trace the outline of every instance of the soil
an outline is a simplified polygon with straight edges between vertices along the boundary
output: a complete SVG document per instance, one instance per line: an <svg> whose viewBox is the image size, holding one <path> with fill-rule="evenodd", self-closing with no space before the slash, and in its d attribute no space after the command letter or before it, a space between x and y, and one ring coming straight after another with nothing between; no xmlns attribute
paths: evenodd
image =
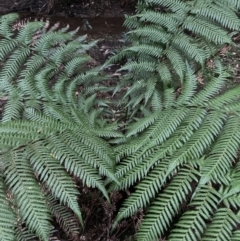
<svg viewBox="0 0 240 241"><path fill-rule="evenodd" d="M87 0L79 1L68 1L74 4L69 4L64 3L58 4L48 14L28 11L23 11L19 12L21 21L30 21L35 19L44 21L49 20L52 27L56 23L60 24L59 28L69 25L69 32L78 28L78 35L83 35L87 34L89 40L95 39L93 40L99 39L98 45L90 54L96 62L95 65L103 64L108 57L117 49L127 44L124 35L126 29L123 24L124 24L124 15L131 15L135 13L135 5L133 0L124 0L120 1L116 0L92 1ZM119 2L131 2L124 7ZM97 4L97 2L102 2L102 4ZM73 2L82 2L75 4Z"/></svg>

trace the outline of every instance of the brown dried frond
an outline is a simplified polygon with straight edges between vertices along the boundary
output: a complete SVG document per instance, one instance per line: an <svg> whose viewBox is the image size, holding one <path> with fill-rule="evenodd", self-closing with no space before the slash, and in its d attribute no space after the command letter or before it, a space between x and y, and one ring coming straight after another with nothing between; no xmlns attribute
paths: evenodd
<svg viewBox="0 0 240 241"><path fill-rule="evenodd" d="M228 45L225 45L220 51L220 55L224 55L231 50L232 46Z"/></svg>
<svg viewBox="0 0 240 241"><path fill-rule="evenodd" d="M200 84L203 85L204 85L204 81L203 74L202 73L198 73L197 75L197 79Z"/></svg>
<svg viewBox="0 0 240 241"><path fill-rule="evenodd" d="M112 204L107 201L103 201L105 202L102 202L102 206L104 211L107 216L108 217L112 217L114 212L116 211L116 206Z"/></svg>
<svg viewBox="0 0 240 241"><path fill-rule="evenodd" d="M135 230L138 230L144 217L144 214L143 209L139 209L137 213L132 216L133 222L134 222L134 226Z"/></svg>
<svg viewBox="0 0 240 241"><path fill-rule="evenodd" d="M207 66L212 69L216 68L215 67L215 63L213 59L209 59L207 62Z"/></svg>

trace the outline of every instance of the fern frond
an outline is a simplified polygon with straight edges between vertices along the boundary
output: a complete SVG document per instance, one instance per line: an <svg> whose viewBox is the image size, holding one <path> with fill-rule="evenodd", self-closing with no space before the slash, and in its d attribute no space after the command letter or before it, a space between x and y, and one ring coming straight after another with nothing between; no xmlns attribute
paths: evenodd
<svg viewBox="0 0 240 241"><path fill-rule="evenodd" d="M157 166L155 168L149 175L145 177L145 179L135 187L136 191L132 193L130 197L126 199L122 206L118 212L118 214L115 220L114 227L116 226L119 221L134 214L138 209L139 208L144 208L156 194L160 189L163 184L165 184L165 177L164 179L168 166L168 161L163 161ZM121 184L120 188L125 189L121 182ZM147 171L145 170L144 169L145 175L146 175ZM128 182L128 186L132 185Z"/></svg>
<svg viewBox="0 0 240 241"><path fill-rule="evenodd" d="M47 197L47 201L50 207L50 210L52 214L56 219L60 226L66 232L68 236L74 237L79 235L79 229L77 220L73 213L72 214L71 210L61 204L59 204L55 198L50 194Z"/></svg>
<svg viewBox="0 0 240 241"><path fill-rule="evenodd" d="M30 231L25 228L19 227L18 228L16 232L16 240L19 241L37 241L37 237L33 234L29 232Z"/></svg>
<svg viewBox="0 0 240 241"><path fill-rule="evenodd" d="M76 188L74 183L71 179L67 174L63 167L56 160L48 149L44 147L43 143L39 143L35 142L34 144L28 145L27 150L29 159L32 166L35 172L39 174L39 179L44 182L45 182L48 187L52 193L60 202L62 204L68 205L77 216L81 224L83 224L82 216L77 203L76 197L79 193Z"/></svg>
<svg viewBox="0 0 240 241"><path fill-rule="evenodd" d="M196 241L200 239L203 232L206 227L206 220L209 219L216 208L219 200L219 198L216 191L209 187L202 187L196 194L195 196L188 206L191 210L186 211L181 217L171 232L169 236L169 240L174 241Z"/></svg>
<svg viewBox="0 0 240 241"><path fill-rule="evenodd" d="M4 108L4 114L2 120L2 122L5 122L18 119L21 118L23 109L22 96L18 96L20 95L14 91L13 91L9 97L9 99L6 104Z"/></svg>
<svg viewBox="0 0 240 241"><path fill-rule="evenodd" d="M51 137L49 147L51 150L53 156L60 161L61 164L63 164L67 171L73 174L81 179L83 183L90 187L97 187L102 192L104 196L108 199L108 195L106 190L100 177L98 174L97 170L80 158L76 152L66 147L59 139L55 137Z"/></svg>
<svg viewBox="0 0 240 241"><path fill-rule="evenodd" d="M20 78L19 82L19 86L23 92L27 95L33 95L36 97L35 98L39 96L39 91L37 90L36 83L35 75L37 75L38 74L41 67L45 65L46 60L44 57L37 54L31 56L25 64L25 69L20 73L19 78Z"/></svg>
<svg viewBox="0 0 240 241"><path fill-rule="evenodd" d="M0 21L0 35L5 36L3 37L11 38L13 35L14 34L12 26L15 21L19 18L19 15L15 13L11 13L9 14L8 14L1 16Z"/></svg>
<svg viewBox="0 0 240 241"><path fill-rule="evenodd" d="M230 210L226 208L219 208L214 215L212 219L212 221L210 225L209 224L206 231L205 231L203 236L201 240L204 241L224 241L231 240L231 234L234 227L236 227L239 222L239 218Z"/></svg>
<svg viewBox="0 0 240 241"><path fill-rule="evenodd" d="M137 240L142 241L155 240L163 235L165 231L169 228L173 219L178 212L180 208L181 204L187 200L187 196L192 190L191 182L194 180L197 181L196 173L192 172L192 170L186 168L180 170L170 183L155 199L148 210L146 215L143 221L137 234Z"/></svg>
<svg viewBox="0 0 240 241"><path fill-rule="evenodd" d="M193 105L202 103L204 106L204 104L206 105L210 100L211 99L218 94L224 85L227 76L226 73L222 72L221 75L216 78L212 78L210 82L206 85L204 89L196 94L190 101Z"/></svg>
<svg viewBox="0 0 240 241"><path fill-rule="evenodd" d="M182 33L179 34L172 39L172 43L173 47L177 49L181 49L182 53L188 56L188 59L193 59L197 62L199 62L202 66L204 63L204 62L207 58L208 57L206 53L203 49L199 49L199 46L193 42L193 40L188 36Z"/></svg>
<svg viewBox="0 0 240 241"><path fill-rule="evenodd" d="M183 90L181 90L181 94L180 95L177 99L176 101L178 105L186 104L190 101L191 101L195 94L197 85L196 76L194 75L192 70L188 64L186 64L185 82L184 83Z"/></svg>
<svg viewBox="0 0 240 241"><path fill-rule="evenodd" d="M55 32L51 32L43 35L41 37L35 44L33 48L33 50L39 53L44 56L48 56L56 51L57 47L56 49L52 48L56 45L57 46L61 46L61 44L63 44L67 41L71 39L71 35L67 33Z"/></svg>
<svg viewBox="0 0 240 241"><path fill-rule="evenodd" d="M1 85L5 84L6 86L4 87L7 87L13 83L9 82L15 80L15 79L20 71L20 68L23 67L24 64L31 51L30 50L28 47L22 47L22 48L15 50L6 62L2 69L1 68L0 77Z"/></svg>
<svg viewBox="0 0 240 241"><path fill-rule="evenodd" d="M17 47L19 43L14 39L8 40L10 39L1 39L0 44L0 60L2 61L7 57L8 57L11 52Z"/></svg>
<svg viewBox="0 0 240 241"><path fill-rule="evenodd" d="M233 15L231 10L227 8L223 8L222 6L214 5L207 4L207 2L205 3L202 1L198 1L195 8L194 7L191 11L192 14L196 14L200 16L202 16L217 22L220 24L221 24L226 28L230 29L235 30L239 28L239 20L236 15Z"/></svg>
<svg viewBox="0 0 240 241"><path fill-rule="evenodd" d="M228 30L238 31L240 26L240 21L233 7L238 3L233 2L201 1L192 2L188 1L170 0L166 1L158 0L152 0L147 2L141 1L138 5L139 12L133 16L126 18L125 24L130 30L127 37L132 41L131 46L113 56L107 63L107 64L122 60L127 61L119 70L127 70L131 81L130 86L134 86L136 82L140 80L146 83L158 73L158 81L148 85L148 90L158 89L159 93L163 84L167 84L171 87L176 84L178 77L182 84L185 82L186 62L190 65L194 72L204 67L206 61L210 56L215 54L219 45L227 43L233 43ZM136 97L134 95L127 105L128 108L141 110L142 106L141 102L144 98L141 92L146 92L146 85ZM151 91L145 101L145 106L150 101L154 91Z"/></svg>
<svg viewBox="0 0 240 241"><path fill-rule="evenodd" d="M223 1L225 0L219 0L217 3L221 6L227 6L235 10L240 8L240 4L238 0L229 0Z"/></svg>
<svg viewBox="0 0 240 241"><path fill-rule="evenodd" d="M128 70L131 71L135 71L139 69L140 69L146 72L154 72L154 70L155 64L147 62L141 61L143 62L140 62L132 61L128 63L119 69L118 71Z"/></svg>
<svg viewBox="0 0 240 241"><path fill-rule="evenodd" d="M175 170L175 168L187 162L195 159L199 159L203 154L206 149L213 143L215 137L218 136L224 124L224 121L226 117L224 114L216 112L212 112L207 115L202 124L200 128L195 132L184 146L175 152L171 158L170 164L169 165L169 169L168 173L170 174L171 172ZM190 158L192 160L189 160L189 156Z"/></svg>
<svg viewBox="0 0 240 241"><path fill-rule="evenodd" d="M1 172L0 174L0 211L1 209L0 216L0 240L3 241L11 241L15 239L15 229L17 218L16 214L13 211L10 206L10 204L8 198L6 194L6 185L5 187L3 176Z"/></svg>
<svg viewBox="0 0 240 241"><path fill-rule="evenodd" d="M146 3L150 3L150 4L152 3L158 5L156 6L160 5L164 7L165 7L169 8L172 12L176 12L177 13L181 16L184 12L184 10L188 7L186 3L179 0L171 0L167 1L161 0L147 0Z"/></svg>
<svg viewBox="0 0 240 241"><path fill-rule="evenodd" d="M153 95L151 97L151 103L150 103L153 110L153 112L160 111L162 108L162 100L159 92L158 91L154 91Z"/></svg>
<svg viewBox="0 0 240 241"><path fill-rule="evenodd" d="M17 201L17 204L23 223L24 221L31 231L36 233L42 240L47 241L50 231L50 214L48 209L45 203L45 199L36 180L31 169L30 163L27 162L27 157L21 149L19 150L13 151L8 154L5 154L5 167L6 183L9 187L14 196Z"/></svg>
<svg viewBox="0 0 240 241"><path fill-rule="evenodd" d="M231 241L238 241L240 237L240 230L237 230L232 233Z"/></svg>
<svg viewBox="0 0 240 241"><path fill-rule="evenodd" d="M189 16L184 23L184 28L196 34L201 36L201 37L206 39L207 41L212 42L217 44L232 43L232 41L230 37L228 36L226 31L222 30L222 28L212 24L211 22L202 17L197 18L190 16Z"/></svg>
<svg viewBox="0 0 240 241"><path fill-rule="evenodd" d="M34 34L44 26L44 22L40 22L34 21L36 22L29 22L23 27L25 28L21 28L16 38L17 41L23 44L27 45L31 44L34 40Z"/></svg>
<svg viewBox="0 0 240 241"><path fill-rule="evenodd" d="M222 183L229 183L225 179L226 173L232 165L239 149L240 142L239 141L240 137L239 128L239 118L237 117L231 116L223 128L222 132L217 140L216 144L213 146L211 151L208 157L204 162L201 172L202 176L200 182L202 184L206 184L207 182Z"/></svg>
<svg viewBox="0 0 240 241"><path fill-rule="evenodd" d="M78 56L80 57L71 58L71 59L67 64L65 67L67 75L70 76L74 75L73 74L78 72L79 70L79 66L80 66L87 62L91 59L89 56Z"/></svg>

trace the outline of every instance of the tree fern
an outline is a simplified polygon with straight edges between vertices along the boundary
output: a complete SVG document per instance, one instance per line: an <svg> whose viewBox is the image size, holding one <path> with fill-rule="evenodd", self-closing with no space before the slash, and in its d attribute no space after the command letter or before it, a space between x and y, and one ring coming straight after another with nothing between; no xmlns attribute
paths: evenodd
<svg viewBox="0 0 240 241"><path fill-rule="evenodd" d="M22 222L25 222L29 229L34 232L43 240L47 240L50 232L50 213L47 209L45 202L44 197L36 180L33 173L30 165L25 154L22 150L18 151L17 150L9 153L4 156L5 168L6 184L8 184L10 189L16 200L17 204L17 209L19 209L19 215L21 216Z"/></svg>
<svg viewBox="0 0 240 241"><path fill-rule="evenodd" d="M207 187L202 187L199 191L194 197L192 201L190 202L189 207L193 206L193 210L187 210L182 216L171 232L170 237L169 235L169 240L184 240L191 241L197 240L201 238L201 234L206 227L206 222L205 220L209 219L214 210L217 206L218 201L218 197L216 193L211 188Z"/></svg>
<svg viewBox="0 0 240 241"><path fill-rule="evenodd" d="M239 108L235 110L234 115L231 109L232 101L235 102L239 96L238 88L228 91L218 96L218 92L224 85L224 80L228 76L221 69L217 70L219 76L215 78L201 91L196 94L196 78L187 65L188 71L186 75L186 87L178 97L172 98L173 92L165 90L164 94L167 104L163 103L164 108L143 119L129 127L127 144L116 147L117 157L120 161L116 169L116 175L120 181L120 185L113 184L110 190L128 189L134 185L134 191L124 202L116 217L115 224L124 218L131 216L140 208L146 208L146 215L137 234L137 240L156 240L160 237L165 237L167 232L170 232L169 240L201 240L202 236L206 240L210 240L212 230L215 226L215 214L218 220L218 212L223 215L221 211L228 209L217 209L221 199L221 195L215 187L210 189L202 185L219 185L223 188L230 183L231 179L228 173L233 166L240 145L239 136ZM228 232L228 240L231 236L234 226L238 219L234 210L229 210L225 231L216 233L216 241L219 236L223 241L224 232ZM194 200L188 205L201 208L194 211L187 210L176 224L176 228L171 229L175 217L181 213L179 206L188 204L190 195ZM209 192L210 197L206 201L206 206L200 207L205 196L204 192ZM213 215L213 220L209 228L206 223ZM236 206L235 201L226 199L225 203L229 206L231 201ZM235 191L235 195L239 195L239 189ZM138 134L138 140L133 136ZM180 189L181 181L183 185Z"/></svg>
<svg viewBox="0 0 240 241"><path fill-rule="evenodd" d="M111 64L120 60L128 60L118 71L125 70L129 72L128 76L131 87L131 101L127 104L134 109L138 106L146 105L150 101L153 94L157 91L161 93L164 88L162 84L167 85L181 85L185 78L186 68L185 61L187 60L191 67L195 71L204 71L204 67L206 60L216 53L219 47L227 43L232 43L229 31L239 31L240 21L235 11L240 5L235 1L206 1L202 0L190 1L174 1L150 0L148 1L140 1L138 5L138 13L132 16L128 16L125 21L125 26L129 29L128 34L128 38L132 41L131 45L109 59L105 65ZM150 85L155 87L155 91L152 91L146 99L145 94ZM139 81L145 83L140 92L136 84ZM150 83L153 78L158 80L158 85Z"/></svg>
<svg viewBox="0 0 240 241"><path fill-rule="evenodd" d="M0 85L1 93L7 100L0 126L1 172L1 209L4 208L4 212L0 218L0 240L28 240L34 237L33 233L42 240L48 240L52 230L51 217L55 216L68 235L73 236L80 230L79 222L83 227L84 223L77 199L79 192L72 177L80 178L84 186L100 189L105 198L109 199L102 177L105 176L117 182L114 172L115 163L111 146L101 136L108 138L117 137L122 137L114 124L107 126L107 121L101 121L103 115L106 115L108 105L103 103L98 111L94 111L99 102L95 94L100 88L103 92L106 88L102 87L100 82L106 78L96 69L87 69L86 64L92 59L86 52L96 44L96 40L87 44L86 37L75 37L76 31L70 32L49 28L42 22L28 22L18 31L13 29L12 24L18 18L15 13L1 17L0 26L1 44L0 48L1 60L5 62L0 71ZM77 217L74 227L63 218L69 218L70 212ZM11 220L5 221L7 213ZM64 207L69 209L69 213L65 211ZM94 83L97 88L91 88ZM9 193L11 200L6 197Z"/></svg>
<svg viewBox="0 0 240 241"><path fill-rule="evenodd" d="M9 241L14 240L15 234L14 226L15 226L16 221L17 217L15 213L13 211L10 206L10 203L7 197L6 188L5 184L4 183L3 175L1 173L0 180L0 194L1 202L0 206L1 210L0 219L1 220L0 227L0 240L2 241L4 240Z"/></svg>
<svg viewBox="0 0 240 241"><path fill-rule="evenodd" d="M119 210L114 211L115 219L113 224L108 223L108 228L118 228L121 221L134 215L139 209L144 210L144 217L136 233L136 240L156 241L160 238L171 241L226 240L239 240L239 223L240 191L239 186L240 170L238 156L240 142L239 121L239 86L230 89L226 88L226 81L229 76L216 58L214 58L215 69L210 70L205 67L206 60L214 55L220 47L227 43L232 44L230 31L239 30L240 22L235 11L240 8L239 1L233 0L208 1L148 0L139 2L137 14L126 18L125 24L130 30L127 34L132 44L111 58L105 65L124 59L126 63L119 68L123 76L114 93L121 92L123 98L117 101L126 106L124 117L120 116L118 124L109 120L114 114L110 107L114 102L100 98L98 93L113 90L101 84L106 78L98 68L92 69L86 68L91 58L86 51L96 45L97 41L87 43L86 36L76 36L77 30L68 32L66 28L50 27L43 22L28 22L18 30L13 26L18 17L15 13L0 17L0 58L3 63L0 69L0 94L6 101L0 127L0 240L49 240L52 232L52 216L72 239L79 234L85 220L77 200L80 191L74 180L80 179L82 184L88 187L97 189L105 199L109 201L109 192L115 191L131 193L123 201ZM204 86L198 86L198 73L207 80ZM127 84L126 91L121 88ZM123 133L117 132L121 128Z"/></svg>
<svg viewBox="0 0 240 241"><path fill-rule="evenodd" d="M66 208L66 206L59 204L55 198L50 194L47 197L48 205L49 203L50 210L52 214L56 219L66 233L71 237L77 237L79 234L78 222L76 217L75 217L73 212L68 208Z"/></svg>

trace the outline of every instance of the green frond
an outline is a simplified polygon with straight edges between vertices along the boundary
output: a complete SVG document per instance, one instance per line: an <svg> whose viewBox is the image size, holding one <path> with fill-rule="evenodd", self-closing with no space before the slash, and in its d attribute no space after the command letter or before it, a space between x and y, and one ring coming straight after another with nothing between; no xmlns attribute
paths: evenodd
<svg viewBox="0 0 240 241"><path fill-rule="evenodd" d="M71 60L66 64L65 69L68 76L72 76L74 74L79 72L79 66L83 65L84 64L90 60L92 59L90 57L86 55L87 56L81 56L73 58L71 58Z"/></svg>
<svg viewBox="0 0 240 241"><path fill-rule="evenodd" d="M170 163L169 166L168 174L169 174L176 169L175 168L187 162L191 163L191 160L198 159L203 155L205 150L214 142L214 138L219 135L220 131L221 131L224 124L224 121L226 117L224 114L216 112L211 112L213 113L208 113L208 114L201 124L199 129L193 133L195 134L191 136L185 145L184 145L175 152L171 157Z"/></svg>
<svg viewBox="0 0 240 241"><path fill-rule="evenodd" d="M51 90L49 87L49 81L54 73L55 67L51 65L46 66L43 70L42 70L38 72L37 76L36 74L34 79L36 82L36 86L38 89L40 97L44 100L50 102L50 103L54 101L54 95L53 95Z"/></svg>
<svg viewBox="0 0 240 241"><path fill-rule="evenodd" d="M193 199L188 206L190 209L183 213L183 214L177 223L176 223L174 228L172 229L168 239L172 241L196 241L200 239L203 232L207 228L206 222L211 216L216 208L219 200L219 198L214 190L210 187L202 187L196 194Z"/></svg>
<svg viewBox="0 0 240 241"><path fill-rule="evenodd" d="M211 104L211 99L217 95L220 91L224 85L227 76L224 72L220 74L220 76L212 78L210 82L206 85L204 89L200 91L193 96L190 101L191 105L195 105L202 104L206 106L209 102L209 100Z"/></svg>
<svg viewBox="0 0 240 241"><path fill-rule="evenodd" d="M128 34L133 34L138 36L139 37L146 38L150 40L151 41L155 42L159 42L163 44L165 44L169 42L172 36L168 33L165 32L167 31L162 30L152 26L153 27L149 27L145 26L144 27L129 31Z"/></svg>
<svg viewBox="0 0 240 241"><path fill-rule="evenodd" d="M18 119L21 118L23 109L22 96L19 96L16 92L12 92L10 96L9 95L9 99L6 104L4 108L4 114L2 120L2 122L5 122Z"/></svg>
<svg viewBox="0 0 240 241"><path fill-rule="evenodd" d="M238 163L234 166L232 168L230 171L230 175L226 175L226 176L229 180L229 183L226 184L228 185L220 186L219 192L222 198L222 201L227 208L233 208L237 210L239 209L240 205L240 188L239 184L240 170L240 162L236 162Z"/></svg>
<svg viewBox="0 0 240 241"><path fill-rule="evenodd" d="M0 35L5 36L3 37L11 38L13 35L14 34L12 26L15 21L18 20L19 16L19 15L15 13L12 13L8 14L1 16L0 21Z"/></svg>
<svg viewBox="0 0 240 241"><path fill-rule="evenodd" d="M182 88L180 96L176 99L178 100L176 101L178 105L186 104L190 101L191 101L194 96L196 92L197 83L196 78L192 70L188 64L186 64L186 71L185 76L183 90Z"/></svg>
<svg viewBox="0 0 240 241"><path fill-rule="evenodd" d="M192 38L182 33L179 34L174 36L174 37L172 40L172 44L175 49L181 50L182 54L188 56L188 59L193 59L197 62L199 62L202 66L204 63L204 62L207 58L208 57L203 49L201 48L195 43L194 42Z"/></svg>
<svg viewBox="0 0 240 241"><path fill-rule="evenodd" d="M159 12L148 10L147 10L140 14L136 14L134 17L140 18L139 19L140 22L144 22L146 21L163 27L167 29L167 31L172 32L177 31L177 26L179 23L175 17L174 19L174 14L170 13L167 13L159 14ZM133 26L126 26L129 28L136 28Z"/></svg>
<svg viewBox="0 0 240 241"><path fill-rule="evenodd" d="M60 141L59 137L53 137L49 138L49 143L50 141L48 148L50 148L52 155L62 164L63 164L67 171L71 173L75 176L80 178L84 184L88 186L89 187L97 188L102 192L104 196L108 199L108 195L100 176L98 175L98 171L93 167L89 164L87 163L81 158L78 155L75 151L66 147L65 144Z"/></svg>
<svg viewBox="0 0 240 241"><path fill-rule="evenodd" d="M72 211L65 206L64 206L60 204L49 194L47 197L47 201L50 207L50 210L52 214L55 218L56 220L59 224L61 228L65 231L67 235L72 237L79 236L79 229L77 220Z"/></svg>
<svg viewBox="0 0 240 241"><path fill-rule="evenodd" d="M211 20L206 20L205 18L201 17L196 18L192 16L188 16L184 23L184 28L194 33L195 34L199 35L203 38L204 38L208 41L217 44L232 43L230 36L228 36L227 32L220 27L220 26L213 24L214 23L209 21Z"/></svg>
<svg viewBox="0 0 240 241"><path fill-rule="evenodd" d="M28 162L26 154L25 155L24 150L20 149L21 150L12 151L4 156L5 168L6 183L9 187L9 188L17 202L17 208L19 208L19 213L23 222L25 222L27 227L33 232L37 234L42 240L47 241L50 231L50 214L48 209L45 203L45 199L42 193L39 185L35 178L30 165Z"/></svg>
<svg viewBox="0 0 240 241"><path fill-rule="evenodd" d="M143 55L146 54L157 58L161 57L162 51L162 49L158 47L144 44L139 44L141 45L133 46L129 47L125 50L122 52L127 51L135 52L139 55Z"/></svg>
<svg viewBox="0 0 240 241"><path fill-rule="evenodd" d="M224 6L222 7L227 6L231 8L231 9L235 10L240 8L240 4L238 0L229 0L223 1L225 0L220 0L216 2L218 3L216 4L219 4L219 6Z"/></svg>
<svg viewBox="0 0 240 241"><path fill-rule="evenodd" d="M137 240L142 241L156 240L160 237L164 235L164 233L170 226L173 220L173 219L180 210L181 204L186 201L189 193L192 192L192 188L191 183L193 180L197 181L196 173L192 172L193 170L185 168L180 170L167 187L159 194L157 196L154 201L149 208L145 216L137 233Z"/></svg>
<svg viewBox="0 0 240 241"><path fill-rule="evenodd" d="M145 104L147 104L152 96L154 95L152 94L156 91L157 79L158 78L152 78L150 79L149 79L147 83L146 90L144 97L145 101L144 99Z"/></svg>
<svg viewBox="0 0 240 241"><path fill-rule="evenodd" d="M136 191L132 193L130 197L125 200L122 206L118 212L118 214L115 220L114 227L116 226L117 222L118 222L124 218L130 217L132 215L140 208L145 208L148 203L149 205L151 198L152 198L156 196L156 194L161 188L165 183L165 177L164 179L168 166L168 161L164 161L159 163L159 165L155 167L143 181L136 186L135 187ZM120 183L120 187L121 189L125 189L127 188L122 185L122 183ZM128 183L128 187L129 186L133 183ZM147 171L145 170L144 171L146 176Z"/></svg>
<svg viewBox="0 0 240 241"><path fill-rule="evenodd" d="M233 30L235 30L239 29L240 23L239 18L235 15L233 15L231 10L227 8L223 8L222 6L214 5L213 4L211 5L206 2L204 4L204 1L198 1L195 8L194 7L191 11L192 14L196 14L199 16L205 17L212 20L217 22L217 23L221 24L226 28Z"/></svg>
<svg viewBox="0 0 240 241"><path fill-rule="evenodd" d="M182 81L183 78L183 73L185 70L185 65L184 60L181 54L172 47L171 47L167 49L163 52L165 54L172 65L174 70L175 70Z"/></svg>
<svg viewBox="0 0 240 241"><path fill-rule="evenodd" d="M166 1L160 0L152 0L147 2L141 1L138 5L139 12L132 16L126 18L125 24L130 30L127 34L130 41L132 42L130 47L127 47L109 59L106 64L118 62L122 60L126 62L119 70L127 70L131 75L129 77L130 82L128 86L134 86L141 79L147 83L149 79L156 76L157 71L159 79L150 86L150 82L148 85L148 90L157 89L159 92L162 84L174 85L179 77L182 85L184 81L186 70L185 62L188 62L194 73L203 68L208 58L215 55L221 44L232 43L230 31L239 31L240 21L233 7L236 3L209 1L188 1L170 0ZM146 87L144 87L136 98L135 95L128 103L127 107L133 109L139 109L143 108L141 102L144 98L141 92L147 92ZM145 106L150 101L154 91L148 91L149 95L145 99Z"/></svg>
<svg viewBox="0 0 240 241"><path fill-rule="evenodd" d="M39 92L37 89L35 75L39 74L39 71L41 67L45 65L46 60L44 57L37 54L33 55L32 55L25 64L25 69L22 71L21 72L19 76L19 86L23 92L27 95L34 95L35 99L39 94Z"/></svg>
<svg viewBox="0 0 240 241"><path fill-rule="evenodd" d="M34 43L34 34L38 31L44 26L44 22L39 22L35 21L37 22L29 22L26 24L25 24L24 28L21 28L16 38L17 41L23 44L28 45L32 43Z"/></svg>
<svg viewBox="0 0 240 241"><path fill-rule="evenodd" d="M66 42L67 41L71 39L71 35L67 33L55 32L52 32L42 35L41 38L34 44L33 49L33 50L44 56L48 56L56 51L57 48L54 49L54 46L60 46Z"/></svg>
<svg viewBox="0 0 240 241"><path fill-rule="evenodd" d="M237 150L238 152L240 144L239 121L239 117L230 116L222 131L216 141L216 144L212 148L211 152L210 152L208 157L204 161L203 165L201 169L201 174L202 176L200 182L202 184L206 184L207 182L222 183L229 183L225 180L225 176L230 167L232 166L234 159L237 155Z"/></svg>
<svg viewBox="0 0 240 241"><path fill-rule="evenodd" d="M204 233L201 240L204 241L227 241L227 240L231 241L231 235L233 228L235 228L239 222L239 219L230 209L226 208L220 208L215 212L210 225L207 226L207 230Z"/></svg>
<svg viewBox="0 0 240 241"><path fill-rule="evenodd" d="M153 63L145 62L143 61L141 62L132 61L128 63L119 69L118 71L128 70L131 71L135 71L139 69L143 70L141 71L149 72L153 72L154 70L155 64Z"/></svg>
<svg viewBox="0 0 240 241"><path fill-rule="evenodd" d="M59 202L68 206L77 216L83 226L82 216L78 206L77 200L77 196L79 193L76 188L74 183L64 169L57 160L56 160L48 149L44 147L44 143L39 143L35 142L34 144L28 145L27 149L28 157L32 166L34 170L39 176L40 181L43 181L51 191L52 195L57 199L61 201Z"/></svg>
<svg viewBox="0 0 240 241"><path fill-rule="evenodd" d="M229 208L232 207L238 209L239 209L240 205L240 195L239 184L237 184L235 185L229 186L229 187L225 189L223 195L224 195L223 198L224 205Z"/></svg>
<svg viewBox="0 0 240 241"><path fill-rule="evenodd" d="M163 93L163 99L164 107L168 109L169 108L173 107L175 103L175 100L176 96L174 90L175 89L170 88L166 89Z"/></svg>
<svg viewBox="0 0 240 241"><path fill-rule="evenodd" d="M159 77L164 84L166 84L166 85L171 83L172 81L172 77L171 72L167 65L163 64L162 65L158 65L156 69L158 73Z"/></svg>
<svg viewBox="0 0 240 241"><path fill-rule="evenodd" d="M82 48L82 46L76 41L72 41L64 45L61 45L55 52L51 54L50 58L56 65L60 66L62 64L67 62L67 60L70 60L72 56L76 54L76 52L80 51Z"/></svg>
<svg viewBox="0 0 240 241"><path fill-rule="evenodd" d="M162 100L159 92L158 91L154 91L152 96L151 97L151 103L150 103L153 110L153 112L160 111L162 108Z"/></svg>
<svg viewBox="0 0 240 241"><path fill-rule="evenodd" d="M1 39L0 44L0 60L2 61L7 57L8 57L11 52L17 47L19 43L14 39Z"/></svg>
<svg viewBox="0 0 240 241"><path fill-rule="evenodd" d="M0 91L6 102L0 127L0 227L0 240L50 240L51 217L54 217L64 231L73 239L79 236L80 222L82 226L85 221L77 200L79 193L74 180L78 179L89 188L96 188L109 201L109 193L114 190L120 192L125 190L131 194L121 200L122 205L114 211L114 221L113 228L118 227L119 222L136 214L140 208L144 214L136 236L137 240L153 241L166 238L170 241L229 240L238 240L240 235L238 231L240 199L240 166L238 158L240 140L239 123L240 117L239 86L227 90L228 75L215 56L224 43L232 43L231 31L239 31L240 21L237 15L240 4L237 0L223 0L215 1L148 0L139 2L137 14L126 18L125 25L131 30L126 34L130 45L109 59L104 66L121 61L119 84L114 91L114 86L107 87L103 81L109 81L111 77L99 72L101 68L91 69L87 66L91 58L87 53L98 41L86 42L87 35L76 37L77 29L68 33L68 27L60 29L56 24L48 30L43 22L29 22L16 31L14 24L18 15L10 14L0 18L0 60L2 64L0 70ZM215 68L210 70L206 65L209 58L214 59ZM198 86L198 76L202 74L206 84ZM114 99L105 97L106 91L108 97L112 90L115 95Z"/></svg>
<svg viewBox="0 0 240 241"><path fill-rule="evenodd" d="M240 230L237 230L233 232L232 235L231 239L229 240L234 241L238 241L240 237Z"/></svg>
<svg viewBox="0 0 240 241"><path fill-rule="evenodd" d="M180 124L183 119L188 115L189 111L185 108L180 108L176 110L175 109L174 113L170 107L163 112L159 112L159 118L145 131L143 139L144 139L143 143L148 145L150 147L153 143L155 145L163 142L173 133Z"/></svg>
<svg viewBox="0 0 240 241"><path fill-rule="evenodd" d="M17 219L17 217L13 210L11 209L11 205L9 202L9 200L6 193L7 190L5 185L2 173L0 173L0 211L1 209L0 216L0 240L3 241L10 241L15 240L15 230Z"/></svg>
<svg viewBox="0 0 240 241"><path fill-rule="evenodd" d="M107 156L110 159L105 153L103 157L103 155L92 148L91 147L81 143L78 138L71 133L66 131L66 132L62 134L61 140L64 145L65 142L66 147L70 149L68 150L73 150L78 156L81 159L95 168L99 168L99 173L102 175L109 177L116 182L118 182L113 173L114 173L110 163L106 160L105 160Z"/></svg>
<svg viewBox="0 0 240 241"><path fill-rule="evenodd" d="M0 77L1 85L5 84L6 89L6 91L10 83L16 78L20 71L20 68L23 67L24 64L31 51L30 50L28 47L23 47L14 51L10 57L8 59L0 71Z"/></svg>
<svg viewBox="0 0 240 241"><path fill-rule="evenodd" d="M152 124L153 124L156 119L157 119L159 114L157 113L154 114L144 118L142 118L128 127L128 130L126 134L126 137L129 137L143 131L144 130Z"/></svg>
<svg viewBox="0 0 240 241"><path fill-rule="evenodd" d="M177 13L181 16L184 12L184 10L188 9L188 7L186 3L182 1L178 0L170 0L166 1L162 0L146 0L146 3L155 4L158 6L158 5L169 8L171 11Z"/></svg>
<svg viewBox="0 0 240 241"><path fill-rule="evenodd" d="M236 86L235 88L229 89L222 94L211 99L208 102L210 108L219 108L219 110L224 109L230 113L233 112L237 113L240 109L237 108L236 102L238 101L240 94L240 86ZM233 109L231 109L231 105L234 104L235 108Z"/></svg>

